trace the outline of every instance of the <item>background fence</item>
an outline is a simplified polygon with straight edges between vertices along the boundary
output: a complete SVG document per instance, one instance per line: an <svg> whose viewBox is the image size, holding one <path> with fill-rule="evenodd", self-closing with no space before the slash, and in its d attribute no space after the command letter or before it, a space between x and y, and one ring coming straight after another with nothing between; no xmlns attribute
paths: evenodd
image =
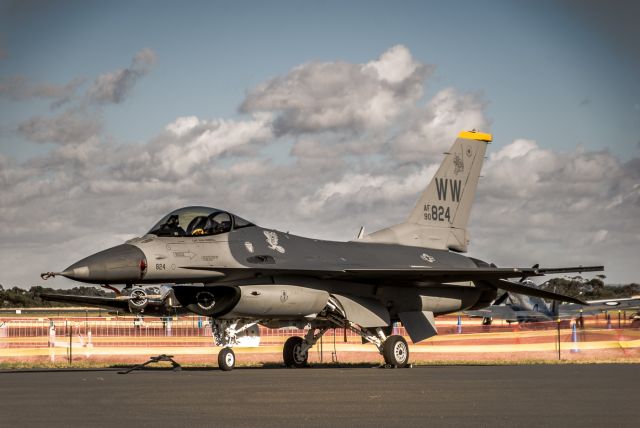
<svg viewBox="0 0 640 428"><path fill-rule="evenodd" d="M506 359L512 360L532 358L552 359L559 358L640 358L640 320L629 319L625 313L613 313L583 318L583 322L568 320L560 322L510 323L496 321L491 325L482 325L480 320L455 315L436 318L438 336L411 346L414 357L421 354L421 360ZM206 349L214 347L211 328L207 319L203 317L158 318L146 317L142 320L131 317L86 317L0 317L0 361L53 356L75 353L76 357L109 359L114 356L170 353L200 356L201 360L210 360L215 351ZM332 352L331 357L325 357L325 361L332 360L339 349L342 355L370 353L373 359L378 358L375 347L363 344L360 335L338 328L328 330L316 348L322 361L322 352ZM305 330L294 328L271 329L260 327L260 348L247 348L246 352L261 354L253 361L277 361L281 356L280 348L289 336L304 336ZM396 325L393 333L408 336L402 325Z"/></svg>

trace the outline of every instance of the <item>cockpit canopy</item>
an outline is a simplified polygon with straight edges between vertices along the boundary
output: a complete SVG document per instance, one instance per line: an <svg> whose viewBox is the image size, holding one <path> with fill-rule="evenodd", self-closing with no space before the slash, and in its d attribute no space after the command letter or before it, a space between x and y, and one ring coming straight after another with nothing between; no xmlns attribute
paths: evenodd
<svg viewBox="0 0 640 428"><path fill-rule="evenodd" d="M255 226L255 225L239 217L227 212L213 208L197 206L192 206L176 210L168 214L157 223L148 233L161 237L172 236L207 236L230 232L232 230L246 227Z"/></svg>

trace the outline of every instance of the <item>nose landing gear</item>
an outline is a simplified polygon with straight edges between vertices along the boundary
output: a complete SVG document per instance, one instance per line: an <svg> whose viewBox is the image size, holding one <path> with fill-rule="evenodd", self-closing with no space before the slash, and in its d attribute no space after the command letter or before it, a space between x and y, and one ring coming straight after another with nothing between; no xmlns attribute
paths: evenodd
<svg viewBox="0 0 640 428"><path fill-rule="evenodd" d="M237 344L239 337L246 333L250 328L260 323L260 320L251 321L235 320L221 320L212 318L211 322L213 339L215 344L223 347L219 352L218 357L218 365L221 370L226 371L234 370L236 361L235 354L231 347Z"/></svg>
<svg viewBox="0 0 640 428"><path fill-rule="evenodd" d="M219 352L218 357L218 365L221 370L226 371L231 371L235 366L235 354L231 348L225 347Z"/></svg>

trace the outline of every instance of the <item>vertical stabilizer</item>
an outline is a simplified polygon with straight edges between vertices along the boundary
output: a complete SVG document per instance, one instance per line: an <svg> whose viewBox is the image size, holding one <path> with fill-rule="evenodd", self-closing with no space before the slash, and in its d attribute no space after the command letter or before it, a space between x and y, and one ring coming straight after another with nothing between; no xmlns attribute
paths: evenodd
<svg viewBox="0 0 640 428"><path fill-rule="evenodd" d="M417 246L467 252L468 237L466 229L486 150L486 146L493 139L490 134L471 131L464 131L459 134L451 149L446 155L439 169L420 197L415 207L405 222L373 233L365 237L365 241Z"/></svg>

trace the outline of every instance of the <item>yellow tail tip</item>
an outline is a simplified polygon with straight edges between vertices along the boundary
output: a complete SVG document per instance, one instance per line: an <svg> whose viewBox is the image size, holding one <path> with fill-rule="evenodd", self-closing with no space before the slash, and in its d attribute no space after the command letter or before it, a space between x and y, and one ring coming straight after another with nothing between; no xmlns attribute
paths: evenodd
<svg viewBox="0 0 640 428"><path fill-rule="evenodd" d="M463 131L459 133L458 138L468 139L473 140L488 142L492 142L492 134L487 133L483 133L473 130L471 131Z"/></svg>

